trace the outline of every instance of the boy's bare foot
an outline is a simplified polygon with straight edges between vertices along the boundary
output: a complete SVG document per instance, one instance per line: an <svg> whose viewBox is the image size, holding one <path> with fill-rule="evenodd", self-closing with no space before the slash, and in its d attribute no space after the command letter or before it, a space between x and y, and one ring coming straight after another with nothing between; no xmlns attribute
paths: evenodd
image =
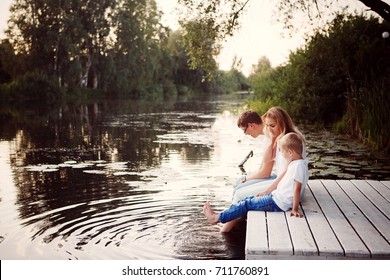
<svg viewBox="0 0 390 280"><path fill-rule="evenodd" d="M203 212L210 224L214 225L218 223L218 216L211 208L210 202L208 201L204 204L203 208Z"/></svg>

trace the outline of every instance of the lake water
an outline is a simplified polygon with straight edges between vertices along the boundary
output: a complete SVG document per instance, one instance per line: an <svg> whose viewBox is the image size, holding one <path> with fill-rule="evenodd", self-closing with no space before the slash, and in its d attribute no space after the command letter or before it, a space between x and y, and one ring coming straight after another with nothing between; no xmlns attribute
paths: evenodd
<svg viewBox="0 0 390 280"><path fill-rule="evenodd" d="M2 118L0 128L0 259L225 259L244 259L245 225L241 225L235 232L221 235L218 226L209 226L202 214L202 205L209 199L217 210L222 209L229 205L233 181L243 173L237 166L251 149L255 155L244 165L247 172L258 168L264 146L264 138L253 139L244 135L236 125L237 113L242 110L242 99L227 97L211 100L186 101L157 105L150 103L124 100L99 102L88 105L71 105L52 109L44 114L25 113L9 120ZM354 141L336 136L325 130L318 130L307 127L299 127L307 136L311 178L390 180L390 161L386 155L372 152L366 147Z"/></svg>

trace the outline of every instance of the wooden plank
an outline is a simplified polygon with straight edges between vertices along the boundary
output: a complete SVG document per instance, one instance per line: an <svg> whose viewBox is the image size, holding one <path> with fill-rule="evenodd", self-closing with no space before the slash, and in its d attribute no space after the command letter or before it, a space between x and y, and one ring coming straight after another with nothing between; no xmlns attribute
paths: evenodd
<svg viewBox="0 0 390 280"><path fill-rule="evenodd" d="M268 234L269 246L269 255L278 255L291 256L294 254L290 236L286 221L285 214L284 212L266 212L267 218Z"/></svg>
<svg viewBox="0 0 390 280"><path fill-rule="evenodd" d="M337 205L336 202L346 205L348 205L349 198L344 195L339 195L340 189L334 180L310 180L309 184L314 196L323 212L327 220L331 226L334 233L343 248L345 256L352 258L360 257L369 258L370 256L370 252L364 244ZM321 238L316 233L315 238ZM334 196L338 196L335 203ZM331 188L332 192L326 190ZM333 193L333 198L329 195ZM327 187L325 188L324 183Z"/></svg>
<svg viewBox="0 0 390 280"><path fill-rule="evenodd" d="M306 256L318 256L318 250L308 225L305 217L302 218L292 217L289 216L290 212L287 212L286 215L287 222L289 229L291 237L294 253L297 257L299 255ZM303 213L302 209L299 210Z"/></svg>
<svg viewBox="0 0 390 280"><path fill-rule="evenodd" d="M327 257L338 258L344 257L344 251L324 215L312 193L310 186L305 190L302 206L306 219L311 231L312 235L314 236L315 242L318 248L318 252L319 256L323 257ZM321 184L319 181L315 182L311 182L308 184Z"/></svg>
<svg viewBox="0 0 390 280"><path fill-rule="evenodd" d="M335 201L356 232L371 252L372 257L376 258L389 257L390 247L386 241L372 225L341 188L339 185L348 182L356 189L349 181L339 180L336 182L332 180L323 180L324 185Z"/></svg>
<svg viewBox="0 0 390 280"><path fill-rule="evenodd" d="M281 258L294 259L307 258L311 259L324 258L375 258L390 259L390 218L390 181L377 181L369 180L365 181L355 180L350 181L344 180L310 180L301 207L305 215L302 219L286 216L290 213L252 211L248 212L247 233L247 239L245 249L247 259L266 258Z"/></svg>
<svg viewBox="0 0 390 280"><path fill-rule="evenodd" d="M382 181L380 182L386 186L386 187L390 189L390 181Z"/></svg>
<svg viewBox="0 0 390 280"><path fill-rule="evenodd" d="M385 181L380 182L380 181L371 180L367 180L367 181L374 189L378 191L378 193L382 196L389 202L390 202L390 183L389 186L387 186L385 185Z"/></svg>
<svg viewBox="0 0 390 280"><path fill-rule="evenodd" d="M388 242L390 242L390 223L389 219L372 204L358 189L353 182L362 186L364 185L356 181L339 180L341 181L337 181L340 186L344 191L353 201L363 214L366 217ZM390 252L390 246L388 243L387 246ZM381 243L380 239L378 236L378 242Z"/></svg>
<svg viewBox="0 0 390 280"><path fill-rule="evenodd" d="M259 211L249 211L247 215L247 224L246 239L245 250L247 258L250 258L251 256L268 255L268 243L266 219L265 212Z"/></svg>
<svg viewBox="0 0 390 280"><path fill-rule="evenodd" d="M351 180L351 181L360 191L366 197L370 200L373 205L377 208L389 219L390 217L390 206L389 201L386 200L372 185L365 181L361 180ZM387 221L387 224L390 225L390 221ZM380 189L379 185L373 184L375 185ZM378 184L382 184L381 183L377 181ZM387 189L384 185L381 186L385 187Z"/></svg>

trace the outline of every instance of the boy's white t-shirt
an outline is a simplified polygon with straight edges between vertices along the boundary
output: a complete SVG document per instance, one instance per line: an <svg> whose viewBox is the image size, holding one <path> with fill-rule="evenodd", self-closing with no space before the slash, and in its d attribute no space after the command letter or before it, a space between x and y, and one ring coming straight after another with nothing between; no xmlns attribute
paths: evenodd
<svg viewBox="0 0 390 280"><path fill-rule="evenodd" d="M308 180L308 163L307 159L302 159L298 160L295 160L290 163L285 174L279 183L277 187L272 193L272 197L275 202L278 206L278 207L284 211L287 211L292 208L293 204L294 191L295 181L299 181L302 185L301 190L301 199L303 198L303 194Z"/></svg>
<svg viewBox="0 0 390 280"><path fill-rule="evenodd" d="M275 162L273 170L274 173L279 176L285 170L287 163L286 159L283 156L279 147L277 145L276 149ZM305 159L306 159L306 147L304 143L303 145L302 158Z"/></svg>

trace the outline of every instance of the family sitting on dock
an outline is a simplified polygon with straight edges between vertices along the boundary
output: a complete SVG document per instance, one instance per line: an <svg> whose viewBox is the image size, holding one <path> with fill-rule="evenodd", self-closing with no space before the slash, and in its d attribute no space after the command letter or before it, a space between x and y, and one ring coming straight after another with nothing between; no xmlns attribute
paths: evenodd
<svg viewBox="0 0 390 280"><path fill-rule="evenodd" d="M223 223L221 232L229 232L241 218L245 216L247 212L252 210L259 211L287 211L291 209L290 216L303 217L303 214L299 212L299 203L303 195L308 179L308 162L306 158L305 138L294 125L291 118L285 110L279 107L272 107L262 117L256 112L252 110L245 111L240 116L237 122L238 127L246 134L256 138L263 133L269 138L270 144L266 149L259 169L252 174L241 178L235 183L233 194L232 205L227 209L219 213L214 212L211 208L210 202L206 202L203 208L203 211L208 221L212 224Z"/></svg>

